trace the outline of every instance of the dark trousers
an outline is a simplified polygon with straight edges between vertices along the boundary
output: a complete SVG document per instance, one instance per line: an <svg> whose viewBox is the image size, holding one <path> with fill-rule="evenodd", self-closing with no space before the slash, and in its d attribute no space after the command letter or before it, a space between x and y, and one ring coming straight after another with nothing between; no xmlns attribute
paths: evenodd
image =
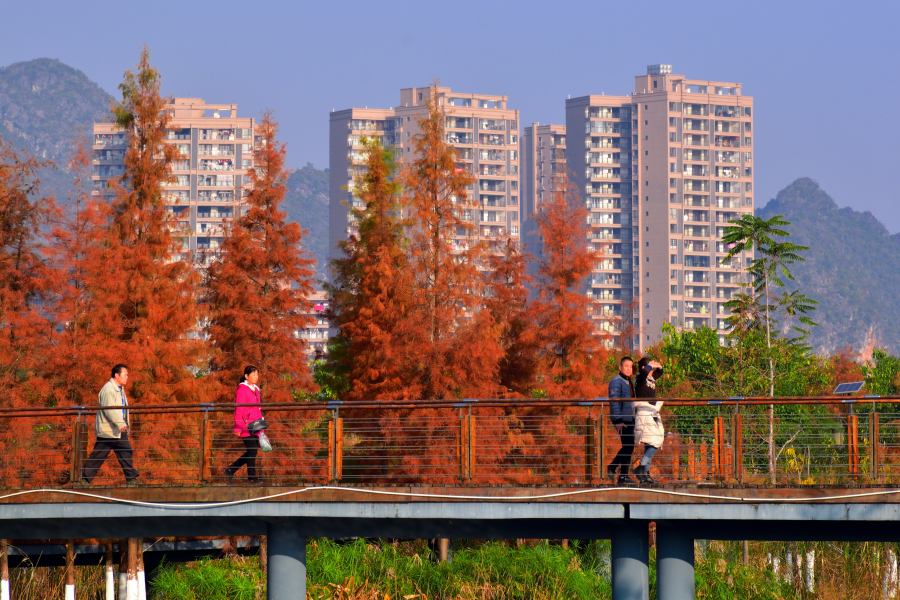
<svg viewBox="0 0 900 600"><path fill-rule="evenodd" d="M244 465L247 465L248 478L252 480L257 479L257 471L256 460L259 447L260 449L258 436L251 435L242 439L246 449L245 453L227 468L233 474Z"/></svg>
<svg viewBox="0 0 900 600"><path fill-rule="evenodd" d="M110 452L114 452L123 471L126 481L130 481L138 477L139 473L133 466L133 452L127 432L123 432L120 438L97 438L94 448L82 469L81 478L90 484L96 476Z"/></svg>
<svg viewBox="0 0 900 600"><path fill-rule="evenodd" d="M621 468L619 473L623 475L628 473L631 463L631 459L635 444L634 425L624 425L620 437L622 447L613 459L608 468L608 471L614 471L617 466Z"/></svg>

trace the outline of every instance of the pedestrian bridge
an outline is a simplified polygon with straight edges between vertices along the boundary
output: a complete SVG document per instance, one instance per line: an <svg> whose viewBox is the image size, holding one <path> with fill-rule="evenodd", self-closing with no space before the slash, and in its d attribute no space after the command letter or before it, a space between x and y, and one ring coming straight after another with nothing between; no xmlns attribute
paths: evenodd
<svg viewBox="0 0 900 600"><path fill-rule="evenodd" d="M894 482L898 447L899 398L863 398L852 400L833 398L668 400L662 414L667 430L666 443L654 459L655 486L612 486L605 477L605 466L620 446L608 419L607 399L535 401L489 400L446 402L263 405L274 450L260 457L263 480L259 485L226 482L222 472L244 449L231 430L232 405L133 406L131 436L142 484L125 486L116 461L109 459L92 486L75 483L92 441L93 407L9 410L0 413L3 421L0 504L0 538L130 538L172 536L268 535L270 598L305 598L305 541L306 537L497 538L612 539L613 598L646 598L648 593L648 525L656 524L659 599L693 598L693 539L900 541L900 487Z"/></svg>

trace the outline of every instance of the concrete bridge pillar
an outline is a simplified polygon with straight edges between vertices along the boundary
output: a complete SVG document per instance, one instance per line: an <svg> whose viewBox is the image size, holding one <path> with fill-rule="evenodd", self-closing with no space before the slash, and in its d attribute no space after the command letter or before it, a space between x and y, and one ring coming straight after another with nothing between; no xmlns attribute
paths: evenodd
<svg viewBox="0 0 900 600"><path fill-rule="evenodd" d="M614 526L611 541L612 600L649 600L649 535L647 522L627 520L623 524Z"/></svg>
<svg viewBox="0 0 900 600"><path fill-rule="evenodd" d="M695 600L694 539L683 526L657 522L657 600Z"/></svg>
<svg viewBox="0 0 900 600"><path fill-rule="evenodd" d="M269 523L267 529L267 600L306 600L306 538L299 533L296 523L289 521L284 522Z"/></svg>

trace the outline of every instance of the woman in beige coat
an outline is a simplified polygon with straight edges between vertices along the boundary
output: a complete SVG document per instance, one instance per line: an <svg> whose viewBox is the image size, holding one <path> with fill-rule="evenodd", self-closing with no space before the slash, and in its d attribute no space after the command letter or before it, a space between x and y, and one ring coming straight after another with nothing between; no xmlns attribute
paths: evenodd
<svg viewBox="0 0 900 600"><path fill-rule="evenodd" d="M643 357L638 364L639 371L635 387L636 397L632 404L635 423L635 443L644 443L644 452L639 465L633 472L641 483L650 484L656 483L649 475L650 463L654 454L663 444L665 437L665 431L659 411L662 407L664 401L655 401L656 393L656 381L663 373L662 365L648 357Z"/></svg>

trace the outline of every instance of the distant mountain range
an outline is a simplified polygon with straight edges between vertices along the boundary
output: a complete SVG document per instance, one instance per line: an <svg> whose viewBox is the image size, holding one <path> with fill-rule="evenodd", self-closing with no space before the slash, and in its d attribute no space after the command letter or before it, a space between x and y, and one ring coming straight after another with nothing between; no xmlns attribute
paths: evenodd
<svg viewBox="0 0 900 600"><path fill-rule="evenodd" d="M791 285L821 303L813 319L821 325L812 329L811 342L818 352L830 353L846 345L862 350L873 345L887 349L894 355L900 354L900 312L895 304L900 296L900 235L892 234L869 212L859 212L848 207L842 208L812 179L800 178L789 185L757 212L757 216L767 219L780 213L792 224L787 228L792 234L792 241L811 249L803 254L807 260L792 269L797 281Z"/></svg>
<svg viewBox="0 0 900 600"><path fill-rule="evenodd" d="M893 302L900 297L900 234L891 235L871 213L840 207L812 179L802 178L793 182L756 213L763 218L784 214L796 243L810 247L806 262L795 266L796 286L821 303L815 318L821 325L813 330L811 342L818 351L830 353L848 344L860 351L873 344L900 355L900 314ZM0 136L38 156L55 161L59 166L58 170L41 173L45 191L65 200L73 178L65 169L75 137L89 135L94 122L108 120L111 96L82 72L53 59L37 59L0 68ZM290 174L285 207L290 219L300 224L308 233L303 245L318 258L318 278L323 279L328 248L328 170L319 170L310 163Z"/></svg>

